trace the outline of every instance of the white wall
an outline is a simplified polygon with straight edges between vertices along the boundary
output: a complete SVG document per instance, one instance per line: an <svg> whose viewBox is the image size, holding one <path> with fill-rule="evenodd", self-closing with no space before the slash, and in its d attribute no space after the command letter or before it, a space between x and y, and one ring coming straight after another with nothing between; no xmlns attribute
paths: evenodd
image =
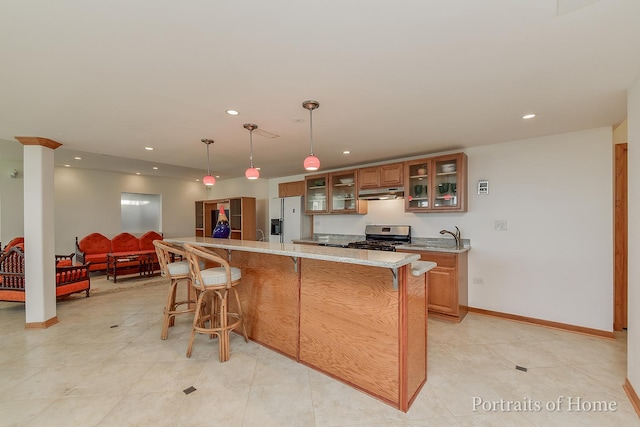
<svg viewBox="0 0 640 427"><path fill-rule="evenodd" d="M441 237L438 230L460 226L463 238L471 239L472 249L469 253L469 304L474 307L603 330L612 331L613 301L612 130L609 126L597 129L492 145L465 150L469 158L469 207L467 213L425 214L404 213L403 200L389 201L369 201L368 215L316 215L314 219L314 233L363 234L366 223L412 225L412 235L416 237ZM489 179L489 195L477 195L475 190L478 179ZM494 230L494 220L508 220L507 232ZM485 285L473 285L472 277L482 278Z"/></svg>
<svg viewBox="0 0 640 427"><path fill-rule="evenodd" d="M627 377L637 393L640 393L640 266L637 261L640 257L640 224L635 219L640 218L640 170L638 166L640 162L640 75L628 93L628 211L628 322L627 345Z"/></svg>
<svg viewBox="0 0 640 427"><path fill-rule="evenodd" d="M126 192L162 195L162 231L165 237L189 236L194 234L195 200L206 198L206 193L201 183L184 181L173 179L132 175L103 171L58 167L54 170L55 190L55 253L69 253L74 251L75 237L81 238L92 232L99 232L110 238L121 232L121 193Z"/></svg>
<svg viewBox="0 0 640 427"><path fill-rule="evenodd" d="M24 235L24 211L23 206L24 202L23 191L24 185L23 166L22 161L8 160L0 160L0 241L4 247L12 238ZM19 172L17 178L10 178L10 172L15 169Z"/></svg>

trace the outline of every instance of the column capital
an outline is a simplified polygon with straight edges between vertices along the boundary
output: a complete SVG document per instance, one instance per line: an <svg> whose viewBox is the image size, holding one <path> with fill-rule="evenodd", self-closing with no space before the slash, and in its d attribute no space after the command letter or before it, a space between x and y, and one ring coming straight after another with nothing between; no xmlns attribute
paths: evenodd
<svg viewBox="0 0 640 427"><path fill-rule="evenodd" d="M61 146L62 144L47 138L39 137L33 137L17 136L14 138L24 145L38 145L50 148L55 149Z"/></svg>

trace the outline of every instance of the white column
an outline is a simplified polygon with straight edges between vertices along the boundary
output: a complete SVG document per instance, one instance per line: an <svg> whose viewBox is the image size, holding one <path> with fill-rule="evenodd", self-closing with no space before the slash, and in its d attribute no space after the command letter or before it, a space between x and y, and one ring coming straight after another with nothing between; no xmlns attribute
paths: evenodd
<svg viewBox="0 0 640 427"><path fill-rule="evenodd" d="M54 230L54 149L62 144L44 138L34 137L16 137L24 146L24 226L25 250L26 328L46 328L58 322L56 314L55 259Z"/></svg>

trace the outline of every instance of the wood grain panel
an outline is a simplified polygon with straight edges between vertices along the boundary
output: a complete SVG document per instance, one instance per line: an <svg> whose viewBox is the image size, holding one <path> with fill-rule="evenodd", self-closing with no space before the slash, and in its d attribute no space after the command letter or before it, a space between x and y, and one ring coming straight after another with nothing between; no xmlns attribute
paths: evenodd
<svg viewBox="0 0 640 427"><path fill-rule="evenodd" d="M239 293L248 334L250 338L270 348L297 360L298 354L299 273L294 271L294 264L291 258L282 256L237 251L233 251L230 264L243 270L241 282L237 289ZM227 260L227 251L215 250L222 256ZM230 301L231 310L235 307L235 301Z"/></svg>
<svg viewBox="0 0 640 427"><path fill-rule="evenodd" d="M305 188L305 180L300 181L280 183L278 185L278 193L280 198L296 196L304 196Z"/></svg>
<svg viewBox="0 0 640 427"><path fill-rule="evenodd" d="M392 275L389 269L304 259L301 264L302 282L300 297L300 361L396 404L399 400L399 291L392 289Z"/></svg>
<svg viewBox="0 0 640 427"><path fill-rule="evenodd" d="M445 313L457 314L457 311L453 310L458 308L457 293L457 286L453 283L451 278L455 276L455 269L447 267L442 267L438 266L429 272L429 305L430 309Z"/></svg>
<svg viewBox="0 0 640 427"><path fill-rule="evenodd" d="M406 411L413 400L414 400L427 378L427 274L417 277L407 274L406 299L407 312L406 333L406 363L404 363L406 375L406 407L403 408L401 403L401 409Z"/></svg>

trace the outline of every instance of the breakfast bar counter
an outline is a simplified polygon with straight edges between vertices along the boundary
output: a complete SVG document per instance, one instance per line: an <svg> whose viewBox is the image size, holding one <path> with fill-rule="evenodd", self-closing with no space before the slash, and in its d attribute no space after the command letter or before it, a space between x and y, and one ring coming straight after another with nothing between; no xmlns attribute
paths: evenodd
<svg viewBox="0 0 640 427"><path fill-rule="evenodd" d="M238 289L248 334L252 340L375 397L403 411L407 411L427 378L427 272L436 264L419 260L419 254L351 249L196 237L164 239L177 244L188 243L210 248L243 272Z"/></svg>

